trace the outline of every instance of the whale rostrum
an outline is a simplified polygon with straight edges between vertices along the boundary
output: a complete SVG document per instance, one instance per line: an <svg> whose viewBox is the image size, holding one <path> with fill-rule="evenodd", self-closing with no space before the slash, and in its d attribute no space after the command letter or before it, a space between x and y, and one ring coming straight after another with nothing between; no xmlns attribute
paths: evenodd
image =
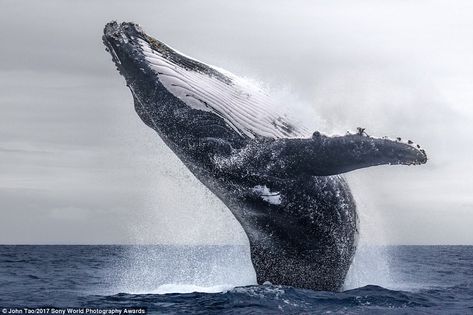
<svg viewBox="0 0 473 315"><path fill-rule="evenodd" d="M362 168L379 165L411 165L427 163L426 152L413 142L371 137L360 127L356 133L330 137L297 124L275 111L271 97L263 91L231 73L188 57L146 34L137 24L109 22L105 27L103 41L117 68L125 79L134 99L135 110L144 123L153 129L196 177L226 205L240 223L247 235L258 283L268 281L272 283L319 290L341 290L355 251L358 232L358 219L354 200L346 181L340 174Z"/></svg>

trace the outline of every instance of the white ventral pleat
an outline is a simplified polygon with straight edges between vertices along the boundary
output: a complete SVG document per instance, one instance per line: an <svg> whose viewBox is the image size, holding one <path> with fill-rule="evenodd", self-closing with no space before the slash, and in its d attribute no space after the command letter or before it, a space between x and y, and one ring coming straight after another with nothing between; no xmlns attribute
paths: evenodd
<svg viewBox="0 0 473 315"><path fill-rule="evenodd" d="M188 105L195 109L212 112L225 120L225 122L239 134L252 138L256 135L273 138L287 138L306 137L309 133L304 129L298 129L284 117L275 112L270 97L260 89L246 81L232 74L208 65L205 65L227 78L229 83L207 74L187 69L174 63L152 48L146 41L139 39L145 59L156 73L159 80L168 91ZM184 58L190 58L180 55Z"/></svg>

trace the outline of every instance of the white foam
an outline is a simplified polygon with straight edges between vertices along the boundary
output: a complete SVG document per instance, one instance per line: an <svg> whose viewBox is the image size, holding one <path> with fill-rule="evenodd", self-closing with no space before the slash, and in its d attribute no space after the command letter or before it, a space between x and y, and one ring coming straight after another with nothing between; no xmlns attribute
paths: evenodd
<svg viewBox="0 0 473 315"><path fill-rule="evenodd" d="M265 185L264 186L258 185L252 188L253 192L259 194L260 198L267 202L271 204L277 205L281 204L281 197L279 192L271 192L269 188Z"/></svg>
<svg viewBox="0 0 473 315"><path fill-rule="evenodd" d="M190 293L197 292L210 293L214 293L225 292L234 288L236 286L229 284L225 284L210 286L200 286L192 284L175 284L169 283L171 284L165 284L161 285L155 290L148 291L128 292L131 294L158 294L181 293Z"/></svg>

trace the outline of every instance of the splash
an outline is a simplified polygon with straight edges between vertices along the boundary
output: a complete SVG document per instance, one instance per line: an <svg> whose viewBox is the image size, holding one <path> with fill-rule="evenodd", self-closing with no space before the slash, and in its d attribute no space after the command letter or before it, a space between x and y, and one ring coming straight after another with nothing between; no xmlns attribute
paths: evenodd
<svg viewBox="0 0 473 315"><path fill-rule="evenodd" d="M354 289L368 285L377 285L386 288L396 288L398 285L395 280L395 276L391 270L390 266L391 254L389 249L386 245L387 241L384 231L384 222L376 208L369 198L370 194L369 187L360 179L350 175L349 174L348 178L352 192L356 199L359 218L359 237L357 250L345 282L344 290Z"/></svg>
<svg viewBox="0 0 473 315"><path fill-rule="evenodd" d="M148 294L184 293L197 292L222 292L238 286L252 285L256 283L256 277L251 265L249 249L247 246L230 245L215 246L211 245L201 246L166 245L144 245L127 247L119 270L120 275L116 282L117 293Z"/></svg>

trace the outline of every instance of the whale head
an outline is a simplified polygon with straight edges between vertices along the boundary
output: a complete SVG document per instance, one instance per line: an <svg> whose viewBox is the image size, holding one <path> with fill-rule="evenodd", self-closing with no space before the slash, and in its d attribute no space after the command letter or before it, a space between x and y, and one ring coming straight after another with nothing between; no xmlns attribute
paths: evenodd
<svg viewBox="0 0 473 315"><path fill-rule="evenodd" d="M135 104L136 111L140 118L150 127L159 132L162 137L168 136L164 127L172 124L164 123L172 119L175 126L179 123L172 117L172 113L179 112L181 117L185 116L186 105L178 100L174 99L169 91L163 84L160 73L146 57L147 52L151 50L150 46L155 46L162 56L169 56L170 49L167 53L164 47L158 42L146 35L138 24L130 23L123 23L119 24L114 21L106 24L102 38L107 50L111 55L117 69L124 78L132 94Z"/></svg>
<svg viewBox="0 0 473 315"><path fill-rule="evenodd" d="M163 136L174 138L178 136L168 135L180 127L179 138L197 135L201 137L227 138L236 146L241 139L253 139L261 137L280 138L310 136L310 132L302 127L297 126L275 111L270 97L265 92L242 79L222 69L198 61L183 54L148 35L137 24L110 22L104 28L103 41L117 68L124 77L134 97L136 111L143 121Z"/></svg>

